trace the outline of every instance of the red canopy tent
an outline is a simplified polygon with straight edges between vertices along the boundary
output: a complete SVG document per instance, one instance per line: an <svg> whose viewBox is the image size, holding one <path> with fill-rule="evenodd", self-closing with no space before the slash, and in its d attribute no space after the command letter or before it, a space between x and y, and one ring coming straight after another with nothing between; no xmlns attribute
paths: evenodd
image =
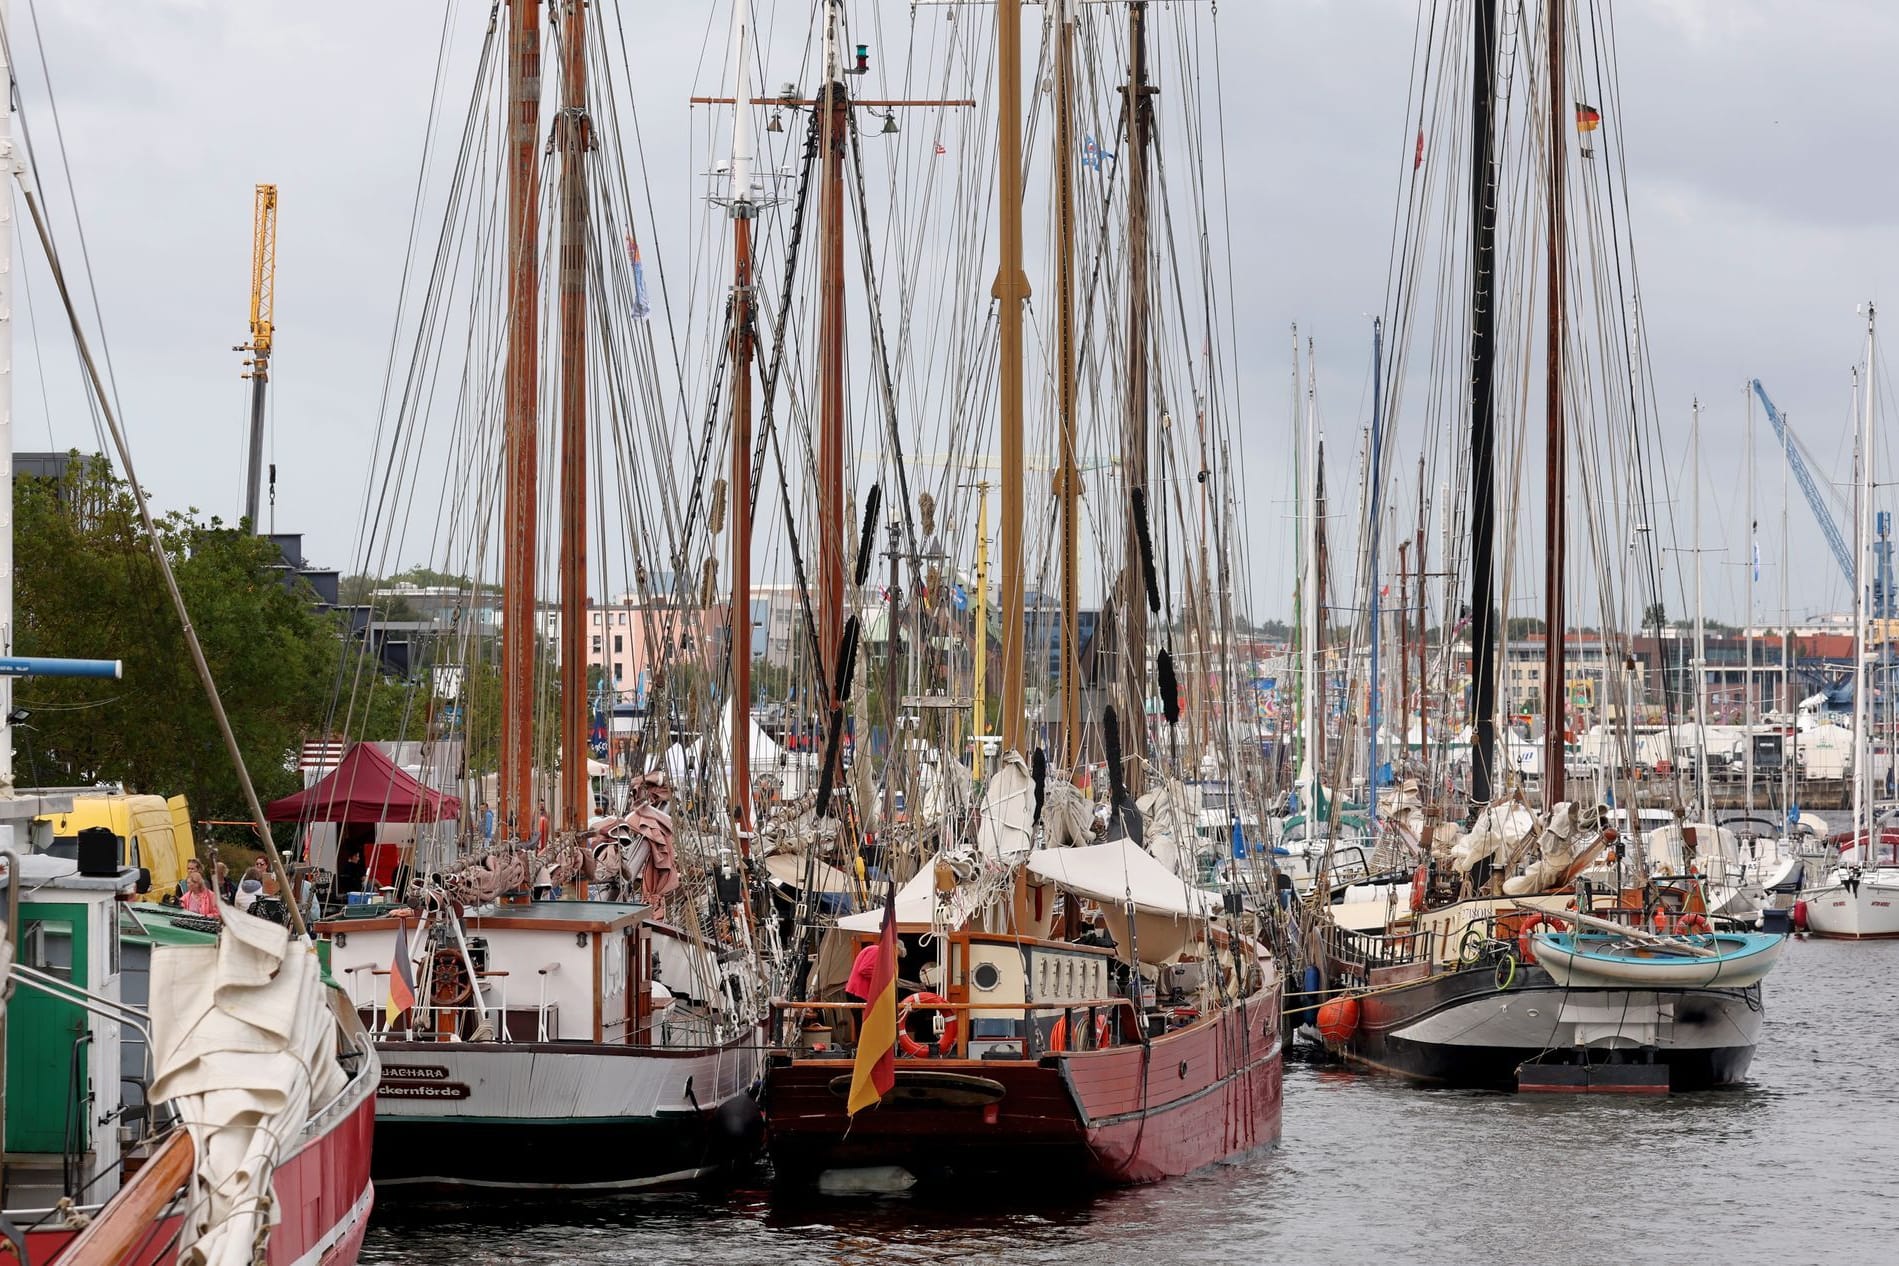
<svg viewBox="0 0 1899 1266"><path fill-rule="evenodd" d="M307 789L271 802L265 812L272 822L295 821L358 824L431 822L460 816L460 799L428 787L395 765L374 743L358 742L348 748L335 770Z"/></svg>

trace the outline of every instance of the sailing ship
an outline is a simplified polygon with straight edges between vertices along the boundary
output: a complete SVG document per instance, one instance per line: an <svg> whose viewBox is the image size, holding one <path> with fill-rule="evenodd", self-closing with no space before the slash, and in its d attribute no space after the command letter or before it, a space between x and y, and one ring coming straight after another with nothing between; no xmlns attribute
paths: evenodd
<svg viewBox="0 0 1899 1266"><path fill-rule="evenodd" d="M1061 3L1049 13L1054 197L1056 498L1060 599L1048 644L1055 671L1044 727L1052 749L1034 748L1028 711L1026 502L1021 15L1014 4L994 7L998 249L995 318L1000 391L999 732L989 733L985 690L988 556L979 542L975 600L973 735L966 779L976 783L974 811L943 795L926 821L884 822L877 837L888 894L831 923L801 904L784 937L801 951L771 1012L772 1049L763 1088L768 1153L781 1183L895 1186L972 1183L1001 1175L1052 1183L1130 1184L1177 1176L1276 1142L1281 1111L1280 966L1243 898L1194 886L1198 810L1150 743L1150 661L1160 676L1158 717L1172 727L1182 715L1169 642L1150 657L1148 617L1161 608L1148 510L1165 487L1152 473L1147 231L1154 90L1147 75L1147 4L1128 5L1129 68L1117 176L1127 187L1127 380L1119 463L1130 494L1114 606L1096 625L1093 658L1120 708L1106 708L1098 734L1105 760L1088 760L1080 634L1079 297L1073 233L1080 129L1073 76L1076 6ZM835 767L849 694L856 619L842 619L842 575L821 573L816 627L830 724L816 802L806 810L804 874L813 874L819 841L830 840L847 878L866 851L853 837L866 805ZM825 82L812 104L828 215L842 216L841 164L856 139L853 107L901 104L851 99L839 50L839 4L826 4ZM843 553L842 490L819 488L819 551ZM850 969L873 958L891 984L882 1020L846 990L864 987ZM857 1068L889 1058L889 1080L865 1107L851 1091ZM962 768L939 748L928 756L941 786L955 786ZM1192 603L1207 634L1222 623L1203 591ZM841 272L831 273L822 292L828 304L841 298ZM841 366L841 347L828 342L819 365ZM835 245L842 225L827 219L819 239Z"/></svg>
<svg viewBox="0 0 1899 1266"><path fill-rule="evenodd" d="M37 1266L163 1266L186 1261L254 1261L276 1266L347 1266L357 1259L373 1201L368 1165L379 1064L366 1035L323 972L318 950L293 917L294 930L222 907L219 920L194 919L136 899L151 886L135 842L103 827L81 832L73 857L55 853L48 815L72 810L71 794L16 788L13 761L13 679L31 675L119 678L118 661L12 658L0 680L0 885L5 901L0 952L0 1231L13 1258ZM0 160L15 175L74 338L93 406L110 435L206 699L253 810L254 791L135 472L113 401L99 375L33 182L12 146L13 99L0 112ZM0 523L0 626L14 627L13 519ZM0 365L12 364L11 268L0 266ZM11 468L13 441L11 391L0 391L0 447ZM276 880L287 888L288 877L259 814L255 815ZM0 260L13 260L13 219L0 215ZM12 80L5 60L11 41L0 37L0 79Z"/></svg>
<svg viewBox="0 0 1899 1266"><path fill-rule="evenodd" d="M459 181L451 194L443 241L473 229L484 240L467 283L473 306L498 318L477 327L450 461L484 472L472 501L438 524L440 557L470 563L463 601L472 610L490 590L479 568L498 553L498 648L459 623L437 649L462 688L443 699L440 673L428 681L431 743L464 746L464 794L455 800L411 783L369 794L370 813L360 818L314 787L291 815L301 822L439 822L408 853L394 893L361 893L318 927L387 1068L376 1109L376 1181L381 1188L601 1191L692 1183L747 1155L754 1142L757 1021L742 885L727 881L738 835L724 814L677 802L662 756L694 662L692 602L676 592L675 619L651 662L678 673L679 690L649 688L643 762L623 774L617 814L605 816L588 763L598 710L626 683L589 674L602 634L589 620L591 578L625 566L631 588L651 597L647 556L618 557L594 515L624 529L623 543L646 531L645 506L611 502L662 471L674 447L656 434L644 468L603 478L593 454L613 451L637 417L667 427L666 404L620 394L657 373L633 213L612 162L626 161L609 86L591 81L613 66L614 45L593 4L513 2L485 34L478 74L503 93L475 92L462 136L495 136L507 181L504 218L489 224ZM543 502L542 341L557 347L556 495ZM435 352L428 332L461 302L445 286L417 316L419 361ZM557 518L557 599L544 605L539 568L544 520ZM558 159L555 231L542 235L542 142ZM541 258L558 259L551 319L542 322ZM382 521L364 554L400 548L401 522ZM542 100L544 35L557 68L553 100ZM498 806L491 840L473 803L492 797ZM506 102L505 126L488 128L497 95ZM396 429L421 424L406 398ZM419 460L399 437L391 461ZM432 269L438 261L412 255L411 268Z"/></svg>
<svg viewBox="0 0 1899 1266"><path fill-rule="evenodd" d="M1708 891L1693 850L1700 834L1676 831L1682 866L1651 868L1641 834L1617 832L1607 807L1569 799L1568 742L1566 525L1571 497L1568 370L1579 354L1568 337L1565 179L1593 151L1569 144L1567 10L1546 4L1539 19L1547 58L1539 67L1505 63L1494 1L1478 0L1471 37L1450 44L1471 51L1469 329L1469 713L1468 814L1462 826L1429 814L1420 831L1396 821L1387 828L1416 869L1387 902L1317 903L1313 909L1321 990L1310 990L1318 1034L1347 1060L1426 1082L1511 1088L1661 1092L1731 1084L1744 1076L1762 1030L1760 980L1778 955L1781 937L1758 933L1712 934ZM1538 183L1545 195L1545 502L1544 643L1540 811L1530 808L1500 762L1498 561L1507 551L1498 529L1498 139L1507 102L1496 89L1504 70L1531 75L1530 109L1545 112ZM1578 105L1573 123L1587 134L1600 125L1600 111ZM1428 188L1421 137L1412 197ZM1606 499L1603 481L1585 477L1581 488ZM1638 483L1630 494L1637 515L1647 496Z"/></svg>

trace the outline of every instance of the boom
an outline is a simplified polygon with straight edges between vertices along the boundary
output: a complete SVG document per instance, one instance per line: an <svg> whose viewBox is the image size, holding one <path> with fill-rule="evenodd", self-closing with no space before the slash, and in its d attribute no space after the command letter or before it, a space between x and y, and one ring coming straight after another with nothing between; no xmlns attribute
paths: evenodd
<svg viewBox="0 0 1899 1266"><path fill-rule="evenodd" d="M1837 564L1851 587L1854 583L1855 571L1852 554L1822 495L1821 491L1784 419L1765 391L1759 379L1755 379L1749 384L1763 406L1769 420L1781 442L1786 459L1825 537Z"/></svg>

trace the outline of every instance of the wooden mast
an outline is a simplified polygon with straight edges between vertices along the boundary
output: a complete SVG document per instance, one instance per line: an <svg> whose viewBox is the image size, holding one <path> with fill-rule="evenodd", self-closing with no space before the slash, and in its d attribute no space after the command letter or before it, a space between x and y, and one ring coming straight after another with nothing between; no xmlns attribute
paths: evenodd
<svg viewBox="0 0 1899 1266"><path fill-rule="evenodd" d="M1563 387L1563 358L1565 323L1564 289L1566 262L1564 187L1567 129L1564 105L1564 3L1554 0L1547 13L1549 95L1547 268L1548 276L1546 330L1546 477L1545 500L1546 528L1544 710L1546 727L1543 772L1543 799L1546 812L1565 798L1566 672L1565 668L1566 440Z"/></svg>
<svg viewBox="0 0 1899 1266"><path fill-rule="evenodd" d="M535 828L532 741L537 601L538 451L538 275L541 60L538 0L510 0L508 23L508 115L506 141L508 164L506 246L509 319L504 404L506 499L503 575L502 683L499 799L508 835L525 839Z"/></svg>
<svg viewBox="0 0 1899 1266"><path fill-rule="evenodd" d="M736 80L728 210L732 221L734 274L730 305L731 379L731 456L728 486L731 567L728 634L731 728L728 744L730 812L744 848L745 835L754 829L749 754L751 702L751 530L752 368L754 355L751 228L756 209L752 196L747 0L735 0L733 36Z"/></svg>
<svg viewBox="0 0 1899 1266"><path fill-rule="evenodd" d="M561 218L559 246L561 531L560 546L560 750L562 775L557 820L560 830L583 831L592 813L592 801L587 773L590 711L587 645L587 340L588 198L584 157L590 141L587 109L586 0L565 0L561 12L562 91L558 130L561 152L560 191Z"/></svg>
<svg viewBox="0 0 1899 1266"><path fill-rule="evenodd" d="M822 697L830 699L843 639L845 595L845 543L848 532L844 471L845 458L844 155L850 121L849 99L839 58L837 4L832 0L826 12L824 83L820 91L814 125L820 129L820 210L819 415L817 535L819 609L817 615L819 642L815 657ZM835 724L842 724L842 712L832 711ZM841 701L829 700L834 709Z"/></svg>
<svg viewBox="0 0 1899 1266"><path fill-rule="evenodd" d="M1472 537L1471 605L1472 683L1472 767L1469 794L1473 812L1489 804L1494 796L1496 717L1495 491L1494 302L1496 191L1494 120L1497 24L1497 0L1476 0L1472 87L1472 162L1471 211L1472 235L1470 368Z"/></svg>
<svg viewBox="0 0 1899 1266"><path fill-rule="evenodd" d="M1003 750L1022 753L1024 732L1024 518L1023 311L1031 290L1022 266L1022 172L1021 17L1019 0L1001 0L997 7L999 267L992 293L998 303L1001 488L1000 569L1001 666L1000 724Z"/></svg>
<svg viewBox="0 0 1899 1266"><path fill-rule="evenodd" d="M1073 770L1079 762L1082 727L1079 670L1079 512L1080 478L1077 459L1078 397L1075 337L1075 234L1073 57L1074 15L1071 0L1057 0L1056 20L1058 45L1055 61L1055 116L1054 138L1058 234L1056 311L1059 407L1059 466L1056 478L1061 553L1059 655L1061 711L1060 761L1062 769Z"/></svg>
<svg viewBox="0 0 1899 1266"><path fill-rule="evenodd" d="M1153 89L1147 84L1144 0L1134 0L1129 9L1129 78L1123 89L1126 137L1128 289L1127 352L1128 375L1123 432L1123 466L1130 502L1126 515L1122 600L1124 623L1122 742L1123 780L1131 797L1140 795L1146 751L1147 602L1140 523L1132 502L1135 493L1146 494L1148 455L1147 419L1148 397L1148 181L1147 158Z"/></svg>

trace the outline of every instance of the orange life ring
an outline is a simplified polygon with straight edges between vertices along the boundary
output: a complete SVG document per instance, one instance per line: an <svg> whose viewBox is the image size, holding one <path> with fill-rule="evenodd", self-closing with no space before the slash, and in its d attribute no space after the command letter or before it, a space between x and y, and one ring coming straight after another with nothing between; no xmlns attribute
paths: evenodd
<svg viewBox="0 0 1899 1266"><path fill-rule="evenodd" d="M1062 1052L1067 1050L1069 1032L1068 1017L1065 1012L1055 1023L1048 1036L1047 1049L1051 1052ZM1098 1049L1108 1045L1111 1037L1109 1020L1106 1015L1096 1014L1094 1026L1094 1047Z"/></svg>
<svg viewBox="0 0 1899 1266"><path fill-rule="evenodd" d="M897 1039L899 1047L907 1057L921 1058L929 1056L930 1048L910 1035L906 1022L914 1008L944 1009L949 1006L948 1000L932 992L919 991L904 998L899 1005L897 1013ZM938 1053L947 1055L955 1050L961 1024L953 1012L947 1020L936 1048Z"/></svg>
<svg viewBox="0 0 1899 1266"><path fill-rule="evenodd" d="M1421 912L1425 909L1429 879L1429 865L1427 861L1419 865L1412 878L1410 898L1410 910L1415 913Z"/></svg>
<svg viewBox="0 0 1899 1266"><path fill-rule="evenodd" d="M1524 923L1520 929L1517 943L1520 959L1527 964L1532 964L1536 961L1532 949L1532 934L1537 927L1546 926L1557 932L1568 931L1568 923L1560 917L1553 914L1539 913L1534 915Z"/></svg>
<svg viewBox="0 0 1899 1266"><path fill-rule="evenodd" d="M1705 915L1698 912L1690 912L1683 915L1676 921L1675 930L1680 934L1709 933L1713 930L1711 924Z"/></svg>

